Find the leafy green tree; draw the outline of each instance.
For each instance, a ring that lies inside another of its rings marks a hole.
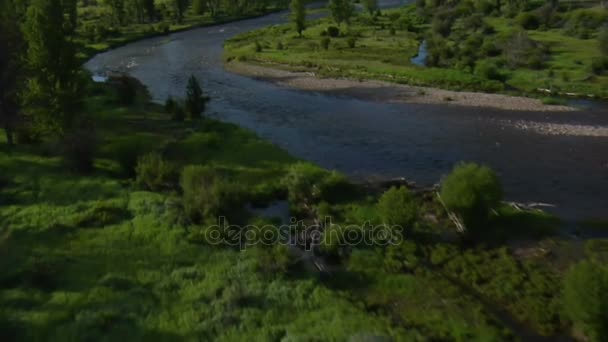
[[[474,163],[461,163],[455,167],[453,171],[444,179],[441,185],[441,197],[447,208],[455,212],[461,218],[468,229],[473,230],[479,230],[488,223],[491,210],[497,207],[502,199],[503,191],[498,177],[495,172],[488,167],[479,165]]]
[[[203,94],[203,92],[198,81],[193,74],[188,80],[185,106],[189,116],[192,119],[199,119],[201,114],[205,109],[206,99]]]
[[[339,25],[343,22],[349,23],[350,19],[354,13],[354,7],[350,0],[330,0],[329,5],[330,10],[333,18],[335,22]]]
[[[378,5],[377,0],[363,0],[362,3],[365,9],[370,15],[374,13],[378,8]]]
[[[291,14],[290,18],[294,26],[300,37],[302,36],[302,32],[306,27],[306,10],[304,0],[291,0]]]
[[[564,279],[563,298],[563,310],[566,315],[588,337],[590,341],[606,341],[608,338],[608,270],[605,265],[601,265],[590,261],[582,261],[571,268],[566,275]]]
[[[15,5],[12,0],[4,0],[0,6],[0,123],[5,131],[7,142],[9,146],[13,146],[13,137],[14,127],[17,121],[19,106],[18,92],[21,79],[21,65],[19,60],[23,45],[19,21],[20,19]]]
[[[28,8],[24,27],[24,36],[28,46],[25,59],[29,76],[24,97],[36,124],[40,124],[44,129],[63,136],[74,124],[81,106],[81,94],[82,84],[79,76],[80,66],[72,38],[76,24],[76,5],[74,1],[51,0],[34,0]]]
[[[404,228],[410,228],[416,219],[417,215],[417,206],[413,197],[409,190],[405,187],[395,188],[397,187],[392,187],[381,196],[377,205],[378,213],[384,224],[391,225],[398,225]]]
[[[207,1],[205,0],[193,0],[192,5],[192,12],[198,15],[202,15],[206,12],[207,6]]]
[[[122,25],[125,23],[125,19],[126,9],[125,0],[104,0],[104,4],[105,3],[107,7],[109,7],[112,14],[112,20],[113,18],[115,24]]]

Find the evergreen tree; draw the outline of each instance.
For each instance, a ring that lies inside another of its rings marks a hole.
[[[296,30],[300,36],[302,36],[302,32],[306,27],[306,10],[304,0],[291,0],[291,14],[290,18]]]
[[[194,120],[199,119],[201,114],[205,109],[206,98],[203,96],[203,92],[198,81],[193,75],[188,79],[185,108],[190,118]]]
[[[26,54],[26,62],[28,70],[28,79],[24,96],[25,102],[30,108],[35,123],[40,124],[46,129],[63,136],[72,127],[81,103],[80,93],[82,89],[79,76],[80,64],[76,56],[76,51],[72,38],[76,25],[76,1],[56,0],[33,0],[27,11],[25,23],[23,27],[25,40],[28,46]]]

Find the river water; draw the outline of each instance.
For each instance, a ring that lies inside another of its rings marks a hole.
[[[608,126],[608,110],[601,106],[577,112],[565,113],[516,112],[448,105],[390,104],[288,89],[237,75],[224,70],[221,59],[223,42],[236,34],[269,25],[285,23],[288,13],[282,12],[259,18],[199,29],[143,40],[98,55],[85,64],[94,73],[113,71],[127,72],[145,84],[156,101],[164,101],[168,95],[182,96],[189,76],[194,73],[212,98],[206,114],[250,129],[287,150],[295,156],[315,162],[324,167],[339,170],[358,179],[371,176],[390,177],[405,177],[421,184],[434,184],[460,160],[487,163],[500,174],[508,199],[525,202],[544,202],[556,205],[555,212],[565,219],[608,218],[608,137],[548,136],[514,127],[511,122],[527,122]],[[405,2],[392,0],[382,2],[387,6]]]

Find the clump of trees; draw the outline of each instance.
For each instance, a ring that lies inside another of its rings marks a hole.
[[[204,93],[196,77],[192,75],[187,82],[186,91],[186,97],[183,102],[175,99],[170,95],[165,101],[164,108],[166,113],[175,121],[182,122],[187,116],[192,120],[197,120],[201,118],[201,114],[206,110],[206,103],[210,100]]]
[[[495,172],[488,167],[472,163],[461,163],[456,166],[450,174],[443,179],[440,192],[441,198],[447,208],[457,214],[463,222],[467,229],[473,233],[478,232],[487,226],[490,218],[491,210],[497,208],[502,199],[503,193],[502,187],[499,179]]]

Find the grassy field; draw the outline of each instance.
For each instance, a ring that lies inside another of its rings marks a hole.
[[[207,244],[199,235],[209,223],[192,222],[184,213],[184,201],[180,188],[146,192],[120,165],[123,148],[136,146],[139,153],[158,151],[180,168],[191,164],[208,166],[242,187],[244,200],[261,204],[285,198],[284,174],[298,161],[279,148],[234,125],[210,120],[172,122],[160,106],[148,103],[143,93],[132,106],[119,105],[112,86],[90,85],[86,108],[96,118],[100,147],[93,174],[83,175],[66,172],[51,141],[36,145],[21,145],[11,150],[0,140],[0,266],[0,330],[5,341],[42,340],[60,341],[85,340],[226,340],[312,340],[322,334],[327,341],[376,336],[392,337],[396,340],[503,340],[519,336],[529,329],[536,334],[552,335],[565,330],[558,308],[559,277],[565,266],[580,257],[570,257],[564,262],[555,259],[567,247],[553,248],[554,255],[521,256],[505,243],[513,238],[534,239],[545,236],[550,244],[558,221],[547,215],[501,209],[491,225],[501,234],[493,234],[486,247],[468,246],[453,238],[454,231],[443,209],[432,197],[417,197],[421,218],[405,243],[392,247],[358,247],[350,250],[327,252],[333,274],[322,276],[275,248],[249,247],[242,252],[235,247]],[[380,192],[358,189],[350,195],[318,204],[340,224],[377,220],[376,203]],[[269,219],[235,211],[227,215],[231,223],[270,223]],[[604,256],[605,250],[599,240],[589,250]]]
[[[563,29],[527,30],[528,36],[546,48],[549,54],[541,68],[519,67],[515,68],[501,67],[505,59],[501,56],[480,57],[475,65],[489,64],[498,66],[497,75],[490,77],[465,64],[469,61],[457,62],[455,66],[421,67],[410,63],[411,58],[417,55],[419,46],[431,31],[431,25],[418,16],[413,5],[402,9],[386,10],[374,18],[364,14],[355,17],[349,25],[342,24],[338,37],[327,36],[327,28],[336,24],[329,18],[309,22],[303,37],[299,37],[290,24],[270,27],[239,35],[225,43],[225,59],[264,64],[286,69],[312,71],[323,77],[345,77],[355,79],[376,79],[405,84],[437,87],[455,90],[467,90],[508,93],[538,97],[547,96],[546,92],[538,89],[550,89],[556,94],[572,93],[584,97],[608,98],[608,75],[594,75],[590,72],[592,60],[601,56],[595,35],[581,38],[565,34]],[[482,41],[498,41],[516,27],[515,19],[486,16],[483,20],[490,28],[481,37]],[[448,44],[448,49],[455,51],[466,48],[467,44],[477,45],[472,36],[479,34],[461,27],[462,23],[457,20],[453,27],[453,35],[465,37]],[[472,49],[477,53],[482,49],[477,47]],[[472,42],[465,41],[470,35]]]

